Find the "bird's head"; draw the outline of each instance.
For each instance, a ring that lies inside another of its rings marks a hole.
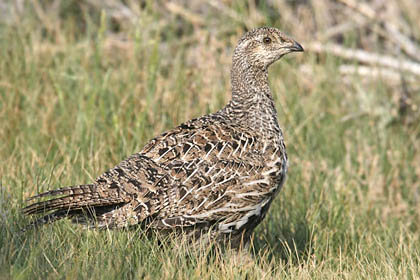
[[[240,39],[236,48],[234,59],[245,59],[249,65],[265,69],[283,56],[291,52],[300,52],[304,51],[303,47],[297,42],[283,33],[279,29],[268,27],[261,27],[248,32]]]

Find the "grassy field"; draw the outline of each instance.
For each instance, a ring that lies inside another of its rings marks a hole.
[[[0,24],[0,279],[246,279],[379,279],[420,279],[420,129],[415,97],[410,115],[400,113],[398,97],[402,87],[380,78],[366,79],[357,75],[343,76],[338,72],[343,59],[330,55],[320,55],[310,52],[290,55],[271,67],[270,80],[287,145],[290,163],[288,180],[265,220],[256,230],[252,245],[253,262],[237,266],[229,255],[203,251],[192,253],[186,248],[180,249],[170,242],[160,246],[154,237],[145,238],[140,231],[105,231],[85,230],[66,221],[21,234],[18,229],[28,222],[20,210],[29,196],[48,189],[89,182],[127,156],[140,150],[152,137],[189,119],[218,110],[229,100],[229,75],[232,51],[238,38],[249,28],[268,24],[281,28],[304,45],[315,39],[313,29],[302,26],[313,19],[322,30],[322,19],[310,3],[285,1],[281,16],[267,5],[250,1],[224,1],[228,12],[215,5],[187,9],[180,5],[160,5],[152,1],[130,6],[135,16],[128,16],[113,6],[99,7],[87,1],[35,1],[18,5],[0,1],[0,12],[7,12]],[[362,34],[349,31],[340,41],[350,48],[363,42]],[[420,32],[416,12],[406,8],[406,20],[411,24],[418,43]],[[408,85],[418,96],[419,82]]]

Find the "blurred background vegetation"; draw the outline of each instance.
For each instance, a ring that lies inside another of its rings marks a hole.
[[[0,8],[0,278],[32,279],[37,278],[97,278],[103,279],[128,278],[200,279],[204,278],[243,279],[297,279],[378,278],[382,279],[419,278],[420,166],[420,2],[416,0],[317,0],[274,0],[260,1],[206,0],[202,1],[58,0],[2,1]],[[170,245],[159,247],[157,240],[145,238],[137,231],[102,232],[86,230],[64,221],[23,235],[17,232],[27,221],[20,212],[25,199],[39,191],[88,182],[129,155],[138,151],[154,136],[182,122],[220,109],[229,100],[231,55],[238,39],[246,30],[265,25],[277,27],[304,45],[305,53],[287,56],[270,68],[270,81],[289,153],[290,163],[288,181],[273,205],[266,220],[259,226],[254,238],[254,263],[235,266],[228,257],[209,253],[189,254],[187,250],[173,250]]]

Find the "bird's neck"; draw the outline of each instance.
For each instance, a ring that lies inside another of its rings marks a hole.
[[[231,75],[232,93],[232,98],[227,107],[228,113],[234,117],[238,121],[243,123],[246,128],[253,129],[260,131],[263,135],[277,133],[280,131],[277,119],[277,114],[268,81],[268,75],[267,68],[263,67],[256,67],[251,65],[245,60],[237,59],[237,61],[234,56]]]

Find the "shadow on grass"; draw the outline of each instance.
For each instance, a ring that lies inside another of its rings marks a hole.
[[[313,232],[303,214],[301,219],[284,221],[276,227],[272,223],[261,230],[257,231],[254,235],[253,242],[253,253],[257,256],[264,256],[269,258],[269,261],[273,261],[277,262],[281,261],[288,264],[297,265],[304,263],[310,258],[313,253]]]

